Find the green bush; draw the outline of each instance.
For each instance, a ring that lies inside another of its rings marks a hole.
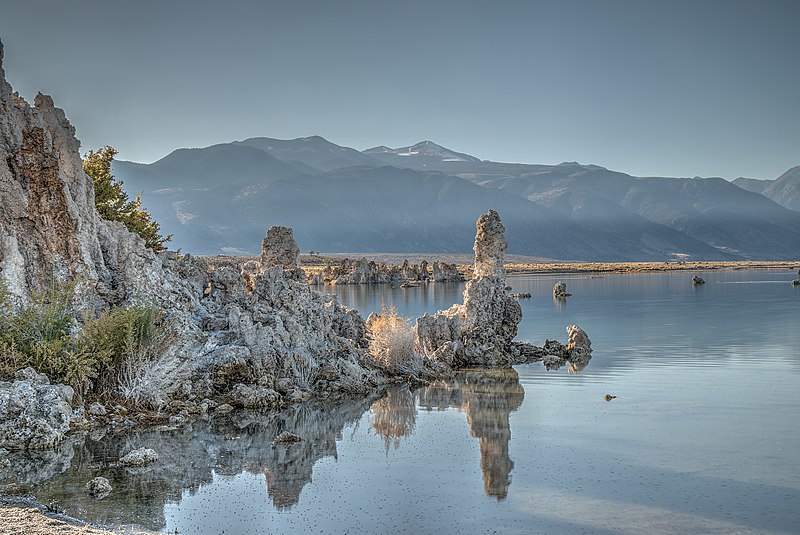
[[[0,377],[11,378],[16,370],[29,366],[46,375],[54,382],[68,384],[83,396],[110,398],[117,396],[120,388],[133,368],[155,358],[166,331],[161,310],[149,305],[140,304],[103,311],[96,315],[93,311],[84,311],[79,321],[74,318],[72,298],[75,284],[52,281],[50,291],[32,294],[30,304],[13,309],[7,289],[0,283],[0,311],[3,315],[0,324]]]
[[[171,234],[165,237],[160,234],[160,226],[142,206],[141,193],[131,201],[123,188],[123,183],[115,178],[111,172],[112,161],[118,152],[112,147],[106,146],[96,151],[89,151],[84,157],[82,161],[84,171],[93,181],[95,189],[95,206],[102,217],[107,220],[122,222],[128,230],[138,235],[145,241],[145,245],[157,253],[165,250],[165,243],[171,241]]]

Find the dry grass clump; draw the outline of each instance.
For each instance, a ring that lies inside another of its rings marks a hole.
[[[374,364],[393,374],[417,374],[422,366],[422,359],[415,349],[415,339],[409,320],[398,314],[395,306],[387,307],[383,303],[380,314],[373,314],[368,318],[367,326],[369,341],[369,354]]]

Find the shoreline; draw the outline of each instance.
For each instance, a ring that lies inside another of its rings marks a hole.
[[[555,261],[539,262],[505,262],[505,270],[508,275],[531,275],[589,273],[616,274],[671,272],[698,271],[769,270],[790,270],[797,274],[800,269],[800,256],[797,260],[779,261],[667,261],[617,262],[559,262]],[[392,255],[386,265],[399,266],[405,261],[413,262],[420,260],[454,262],[467,281],[472,277],[473,264],[447,254],[435,254],[423,255],[415,253]],[[344,257],[332,252],[331,256],[323,255],[308,256],[304,254],[300,256],[300,266],[308,275],[315,275],[325,267],[326,260],[340,262]],[[261,257],[250,255],[198,255],[198,257],[208,260],[210,264],[220,266],[239,266],[248,261],[257,260]],[[355,254],[349,256],[354,259],[363,257],[369,259],[376,257],[367,253],[359,255]]]
[[[727,262],[709,261],[653,262],[577,263],[506,264],[506,272],[510,275],[543,274],[592,273],[603,273],[618,274],[664,272],[703,271],[768,270],[790,270],[796,273],[800,266],[800,260],[794,261],[733,261]]]
[[[108,535],[113,535],[115,532],[97,528],[79,519],[49,509],[31,496],[25,495],[0,495],[0,514],[4,520],[0,525],[0,535],[48,535],[56,533],[61,534]]]

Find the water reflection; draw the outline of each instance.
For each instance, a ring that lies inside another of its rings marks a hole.
[[[203,486],[212,484],[215,475],[232,476],[244,472],[264,475],[266,496],[276,509],[285,510],[297,504],[302,488],[311,481],[314,463],[325,457],[337,458],[337,442],[346,426],[355,425],[378,396],[370,398],[340,400],[335,403],[312,402],[292,406],[282,411],[264,414],[241,412],[203,418],[176,430],[152,429],[121,433],[93,434],[68,440],[47,459],[36,453],[14,452],[8,456],[12,467],[0,471],[0,491],[22,494],[31,493],[42,503],[57,502],[66,512],[96,524],[110,526],[138,526],[157,531],[165,526],[164,507],[166,503],[179,502],[186,493],[193,495]],[[114,462],[130,450],[140,447],[154,448],[160,460],[151,466],[135,471],[116,466]],[[101,501],[94,500],[84,490],[85,483],[96,476],[107,477],[115,490]],[[273,444],[274,439],[284,430],[300,435],[305,440],[290,444]]]
[[[391,443],[398,449],[401,437],[412,435],[416,422],[416,395],[410,391],[409,386],[396,386],[389,389],[386,396],[373,404],[371,408],[371,428],[384,438],[387,454]]]
[[[509,414],[520,407],[524,399],[524,390],[514,369],[495,370],[467,370],[458,373],[453,381],[443,382],[411,392],[407,386],[400,386],[390,389],[387,396],[372,405],[372,428],[385,439],[386,449],[392,443],[398,448],[401,437],[411,435],[416,421],[416,406],[428,410],[442,410],[453,408],[465,412],[471,436],[478,438],[480,445],[480,464],[486,494],[501,500],[507,496],[514,464],[509,455],[509,444],[511,437]]]

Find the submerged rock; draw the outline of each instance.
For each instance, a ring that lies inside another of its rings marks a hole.
[[[273,444],[287,444],[299,442],[303,440],[301,436],[287,431],[283,431],[277,436],[273,442]]]
[[[146,465],[158,461],[159,457],[157,453],[153,449],[145,448],[144,447],[132,451],[119,459],[119,464],[123,466],[128,466],[137,467]]]
[[[113,489],[108,479],[101,477],[95,477],[86,484],[86,491],[94,498],[101,499],[109,495]]]
[[[696,275],[692,277],[692,284],[695,285],[705,284],[705,280],[702,278]]]

